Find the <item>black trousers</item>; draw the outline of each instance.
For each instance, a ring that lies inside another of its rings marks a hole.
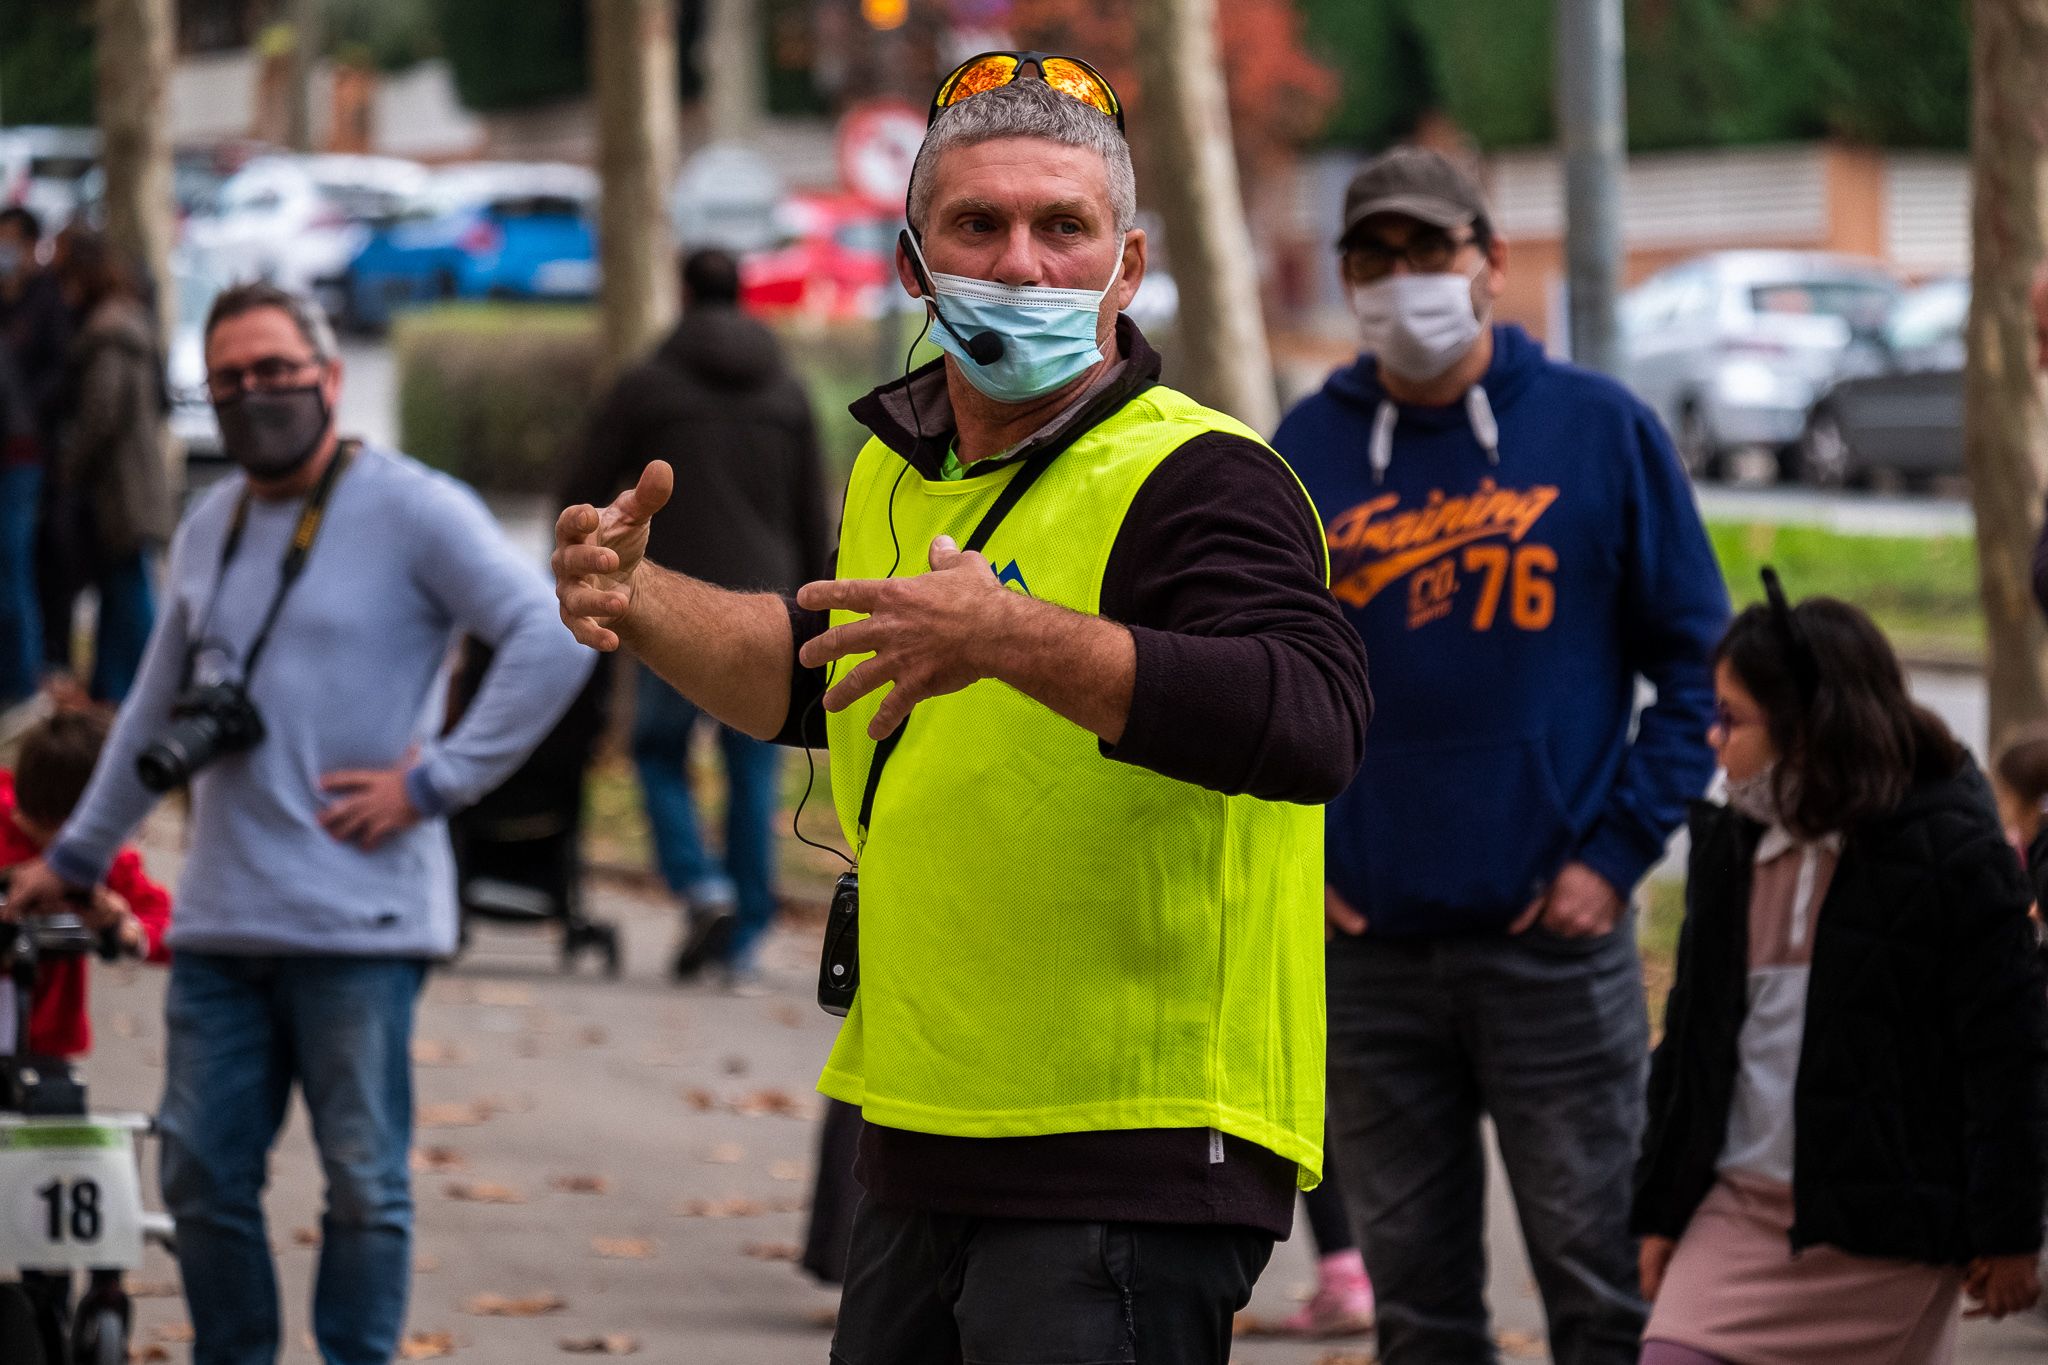
[[[831,1358],[835,1365],[1221,1365],[1229,1360],[1233,1315],[1245,1305],[1272,1251],[1273,1236],[1251,1228],[1128,1222],[1084,1222],[965,1217],[882,1207],[864,1198],[856,1215],[846,1281]]]

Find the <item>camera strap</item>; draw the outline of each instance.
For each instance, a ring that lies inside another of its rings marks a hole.
[[[1002,490],[962,547],[963,552],[976,553],[981,552],[1005,518],[1050,465],[1059,452],[1055,450],[1041,455],[1031,456]],[[857,826],[863,845],[870,822],[882,772],[910,722],[907,717],[895,730],[878,742],[868,773],[860,807]]]
[[[322,523],[332,491],[360,448],[360,441],[350,440],[341,442],[303,507],[281,565],[279,583],[257,633],[243,660],[241,682],[246,686],[277,621],[286,597],[303,571]],[[219,573],[199,632],[186,662],[185,682],[189,684],[199,645],[204,641],[228,568],[240,548],[248,517],[251,495],[245,488],[236,506],[222,549]]]

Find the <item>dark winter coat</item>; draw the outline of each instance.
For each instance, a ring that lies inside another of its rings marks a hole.
[[[1952,775],[1924,777],[1891,815],[1849,834],[1816,921],[1804,1037],[1795,1093],[1793,1249],[1823,1243],[1857,1255],[1959,1265],[1978,1256],[2031,1253],[2042,1245],[2042,1084],[2048,1077],[2048,998],[2027,915],[2032,890],[2000,827],[1984,776],[1968,761]],[[1739,1034],[1745,1014],[1751,872],[1762,827],[1719,806],[1700,806],[1694,812],[1687,906],[1663,1040],[1652,1062],[1647,1136],[1636,1176],[1633,1227],[1638,1234],[1678,1238],[1715,1180],[1737,1073]]]
[[[169,541],[179,512],[169,464],[166,427],[167,403],[162,359],[147,311],[136,301],[115,297],[95,307],[73,343],[71,364],[77,405],[64,432],[57,472],[59,485],[81,498],[91,517],[93,547],[103,559],[118,559]]]
[[[600,409],[561,489],[567,502],[603,505],[634,483],[649,460],[666,459],[675,469],[675,488],[670,502],[650,524],[648,556],[662,566],[729,589],[790,594],[805,583],[826,577],[825,493],[813,417],[803,385],[785,366],[775,337],[761,323],[728,306],[693,307],[655,353],[621,378]]]

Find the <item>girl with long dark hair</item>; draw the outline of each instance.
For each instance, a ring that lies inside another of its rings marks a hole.
[[[1967,1293],[1981,1315],[2004,1316],[2034,1303],[2043,1193],[2038,1128],[2048,1004],[2027,918],[2032,891],[2002,831],[1985,777],[1936,716],[1912,702],[1890,644],[1861,610],[1825,597],[1789,607],[1767,570],[1771,602],[1742,612],[1716,651],[1714,745],[1728,777],[1728,801],[1694,813],[1686,914],[1663,1040],[1653,1059],[1647,1132],[1633,1204],[1645,1296],[1655,1301],[1642,1358],[1646,1365],[1839,1361],[1933,1365],[1951,1358],[1959,1300]]]

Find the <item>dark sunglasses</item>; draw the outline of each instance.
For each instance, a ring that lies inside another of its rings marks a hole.
[[[1458,236],[1434,227],[1420,227],[1403,244],[1396,246],[1365,233],[1358,234],[1345,244],[1344,251],[1351,258],[1353,271],[1361,278],[1368,281],[1380,279],[1391,273],[1397,264],[1404,261],[1414,273],[1440,273],[1450,268],[1457,255],[1465,246],[1477,244],[1478,238],[1470,233]]]
[[[1047,85],[1112,119],[1121,133],[1126,132],[1122,103],[1107,80],[1089,64],[1078,59],[1049,53],[990,51],[968,58],[941,83],[929,109],[928,126],[945,110],[973,96],[1017,81],[1027,67],[1034,68]]]

